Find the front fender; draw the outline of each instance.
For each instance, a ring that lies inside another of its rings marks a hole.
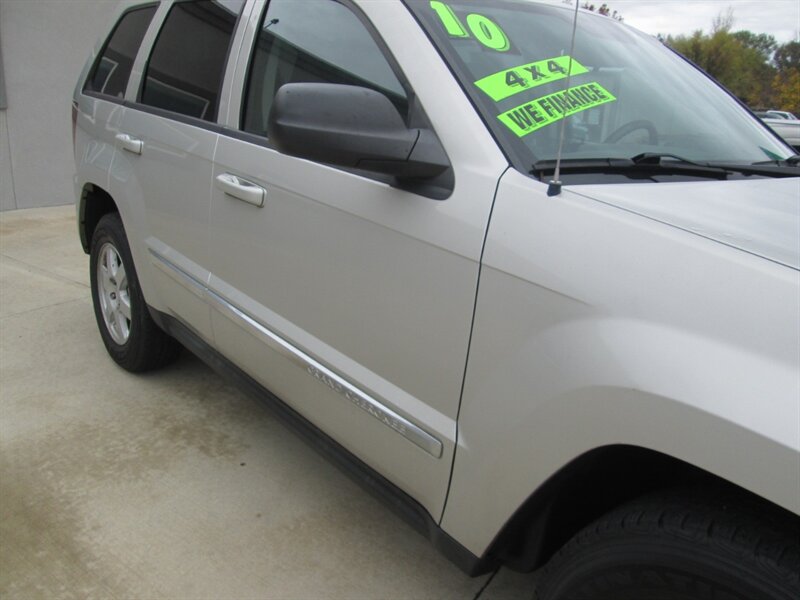
[[[530,183],[512,177],[512,186],[501,182],[485,251],[472,341],[459,420],[458,442],[451,487],[441,527],[477,555],[482,555],[503,525],[536,489],[571,460],[598,447],[623,444],[651,449],[693,465],[732,482],[794,512],[800,514],[800,340],[800,296],[797,272],[659,223],[579,197],[553,199],[531,192]]]

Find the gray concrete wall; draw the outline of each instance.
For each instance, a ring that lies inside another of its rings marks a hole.
[[[3,63],[7,109],[0,109],[0,210],[69,204],[74,202],[72,184],[73,163],[71,129],[71,97],[77,78],[99,35],[106,29],[117,0],[0,0],[0,59]]]

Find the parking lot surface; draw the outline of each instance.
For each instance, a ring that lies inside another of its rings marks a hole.
[[[279,423],[264,405],[231,386],[186,351],[172,368],[138,377],[121,370],[108,358],[96,329],[88,285],[88,260],[79,245],[73,206],[0,213],[0,598],[277,598],[281,599],[356,598],[533,598],[533,577],[502,570],[493,577],[469,578],[452,565],[423,538]]]

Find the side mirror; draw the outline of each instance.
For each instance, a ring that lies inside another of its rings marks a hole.
[[[450,167],[445,151],[432,131],[425,129],[409,129],[396,109],[385,95],[367,88],[329,83],[290,83],[281,87],[275,97],[268,121],[267,134],[278,150],[287,154],[319,162],[393,175],[400,179],[421,179],[435,177]]]

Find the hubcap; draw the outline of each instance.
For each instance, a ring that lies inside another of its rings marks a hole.
[[[119,254],[114,246],[107,242],[100,249],[97,267],[97,293],[101,310],[107,330],[116,344],[122,345],[126,343],[130,335],[131,307],[126,271]]]

